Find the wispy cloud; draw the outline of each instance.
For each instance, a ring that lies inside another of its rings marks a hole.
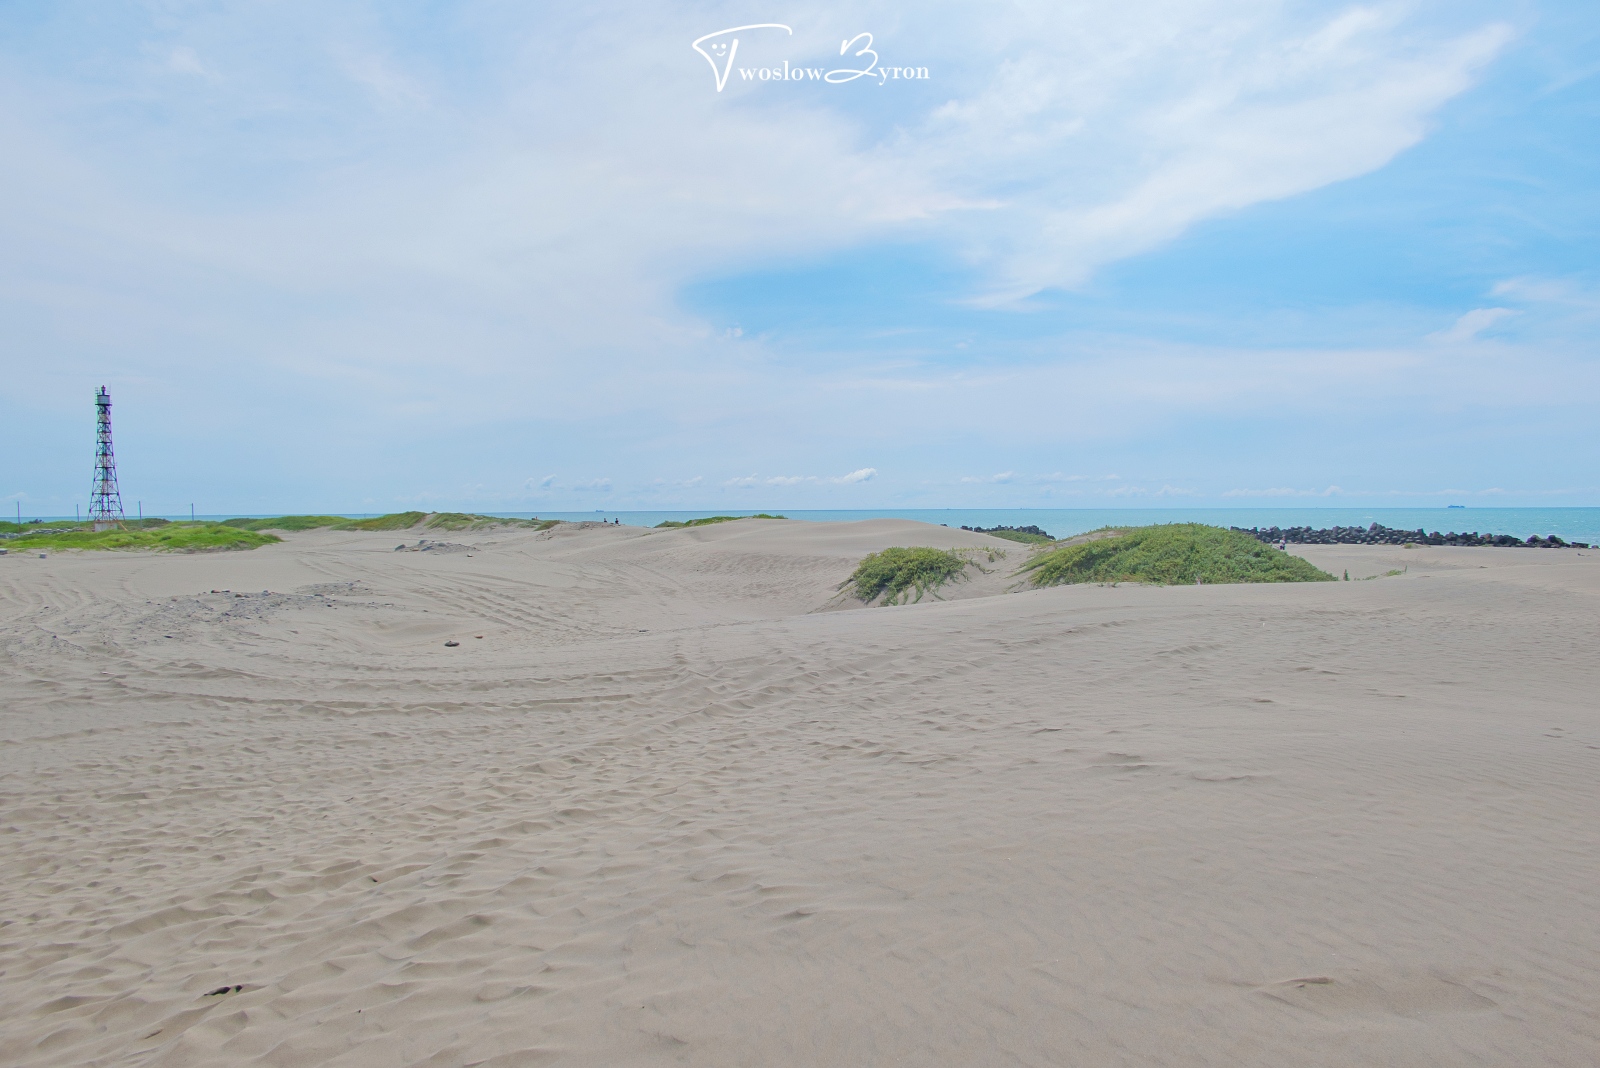
[[[726,23],[706,6],[438,4],[413,18],[378,3],[131,7],[127,20],[88,19],[93,3],[65,0],[39,15],[0,14],[0,311],[7,325],[4,467],[24,479],[39,441],[79,431],[82,384],[110,381],[130,416],[220,442],[202,451],[167,433],[128,454],[127,484],[243,486],[299,509],[315,485],[332,506],[454,482],[468,462],[507,499],[634,495],[696,504],[761,490],[790,499],[892,502],[964,488],[983,500],[1112,492],[1134,499],[1252,485],[1353,483],[1394,466],[1394,436],[1431,434],[1417,414],[1442,411],[1499,440],[1560,422],[1559,454],[1578,462],[1599,388],[1589,332],[1536,333],[1556,315],[1587,325],[1595,291],[1526,271],[1425,344],[1420,316],[1362,344],[1196,341],[1180,328],[1018,336],[1017,317],[970,310],[958,343],[917,321],[864,332],[836,350],[782,348],[762,300],[712,317],[679,302],[691,283],[914,246],[920,266],[961,279],[938,307],[910,268],[873,281],[942,319],[961,299],[1013,305],[1046,288],[1083,286],[1108,264],[1158,248],[1201,224],[1374,172],[1425,136],[1445,103],[1471,88],[1512,35],[1477,9],[1380,0],[1353,6],[1284,5],[1278,0],[1132,0],[1114,5],[812,4],[795,13],[794,56],[836,53],[839,27],[875,23],[884,60],[929,63],[938,79],[912,91],[777,93],[772,85],[714,91],[688,40]],[[220,433],[241,421],[286,428],[271,454]],[[1300,449],[1294,479],[1270,462],[1310,434],[1346,447]],[[84,458],[65,456],[55,493],[80,493]],[[1521,312],[1499,357],[1475,344]],[[1427,456],[1485,457],[1460,443]],[[1059,469],[1126,473],[1104,483]],[[857,286],[837,304],[877,300]],[[565,474],[529,479],[528,463]]]
[[[429,102],[429,93],[419,81],[399,68],[393,60],[379,53],[345,54],[339,58],[342,69],[351,80],[366,89],[380,103],[390,106],[407,106],[424,105]]]
[[[1502,281],[1494,285],[1490,292],[1492,296],[1509,298],[1536,304],[1549,304],[1589,310],[1600,310],[1600,290],[1574,279],[1554,278],[1520,277]]]
[[[1505,496],[1509,491],[1500,487],[1471,489],[1453,488],[1404,488],[1347,490],[1337,486],[1330,486],[1323,489],[1270,488],[1261,490],[1247,489],[1231,489],[1219,494],[1224,499],[1335,498],[1378,500],[1387,498],[1428,499],[1461,499]],[[1516,492],[1522,496],[1562,496],[1581,491],[1568,489],[1550,490],[1523,489]]]
[[[1257,490],[1236,488],[1227,490],[1220,495],[1224,498],[1295,498],[1318,497],[1325,498],[1345,495],[1339,486],[1329,486],[1320,490],[1277,487]]]
[[[796,476],[759,476],[755,475],[732,478],[725,482],[724,486],[742,488],[765,487],[792,487],[811,484],[854,485],[872,480],[878,473],[875,468],[862,468],[840,476],[830,477],[812,475]]]
[[[1155,498],[1196,498],[1202,496],[1200,491],[1191,487],[1166,484],[1156,487],[1134,484],[1124,484],[1106,491],[1105,496],[1110,497]]]
[[[1515,310],[1501,307],[1475,309],[1464,314],[1449,328],[1429,335],[1427,341],[1442,344],[1461,343],[1473,340],[1500,320],[1519,314]]]
[[[172,48],[167,55],[166,68],[174,73],[207,77],[214,77],[214,73],[206,67],[195,50],[191,47],[180,45]]]

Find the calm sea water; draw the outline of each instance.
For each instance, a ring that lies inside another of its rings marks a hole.
[[[781,512],[789,519],[823,522],[846,522],[877,518],[900,518],[954,527],[1037,526],[1059,538],[1107,526],[1191,522],[1240,527],[1295,526],[1368,526],[1375,522],[1391,528],[1447,533],[1506,534],[1521,537],[1555,534],[1566,540],[1600,542],[1600,508],[1268,508],[1080,509],[961,509],[793,510]],[[653,526],[665,520],[683,520],[721,514],[748,515],[752,512],[706,511],[608,511],[539,513],[540,517],[576,521],[619,518],[624,525]],[[535,513],[495,513],[527,519]]]
[[[1186,522],[1245,527],[1338,526],[1367,526],[1375,522],[1396,529],[1514,535],[1520,537],[1555,534],[1564,539],[1600,543],[1600,507],[1535,508],[1262,508],[1014,509],[916,509],[788,510],[766,509],[792,519],[819,522],[850,522],[876,518],[900,518],[953,527],[1036,526],[1059,538],[1107,526]],[[666,520],[685,520],[716,515],[750,515],[754,512],[730,510],[654,511],[594,511],[580,512],[492,512],[487,514],[510,518],[549,518],[570,521],[620,520],[625,525],[652,527]],[[233,515],[199,515],[201,520],[224,520]],[[166,518],[187,519],[187,515]]]

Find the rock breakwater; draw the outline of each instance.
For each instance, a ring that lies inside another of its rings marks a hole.
[[[1590,548],[1586,542],[1568,542],[1553,534],[1543,537],[1533,535],[1525,539],[1503,534],[1457,533],[1426,532],[1422,527],[1415,530],[1401,530],[1374,523],[1365,528],[1355,526],[1318,529],[1307,526],[1286,528],[1272,527],[1232,528],[1270,544],[1349,544],[1459,546],[1480,546],[1546,548]]]

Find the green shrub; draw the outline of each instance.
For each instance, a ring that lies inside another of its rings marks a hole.
[[[694,519],[686,521],[664,521],[656,525],[658,529],[692,527],[739,520],[748,518],[771,519],[786,519],[784,515],[773,515],[761,513],[749,516],[717,516]]]
[[[237,518],[222,521],[224,525],[238,529],[257,531],[266,530],[279,530],[292,532],[335,527],[352,522],[348,517],[324,515],[292,515],[286,516],[263,518]]]
[[[55,521],[47,523],[0,521],[0,533],[37,533],[43,531],[56,531],[76,529],[83,524],[70,521]]]
[[[1303,559],[1275,549],[1242,532],[1198,524],[1167,524],[1130,529],[1119,535],[1067,546],[1042,553],[1023,566],[1037,586],[1092,582],[1142,582],[1155,584],[1234,583],[1331,581],[1335,578]]]
[[[274,535],[240,529],[213,522],[178,522],[143,528],[135,526],[99,531],[81,528],[52,533],[48,532],[8,540],[0,547],[36,550],[107,550],[202,551],[251,549],[282,540]]]
[[[1040,535],[1012,529],[992,529],[982,532],[991,536],[1020,543],[1038,545],[1050,544],[1054,540],[1047,535]]]
[[[960,529],[976,533],[981,533],[1020,543],[1037,545],[1048,544],[1056,540],[1047,532],[1036,525],[1028,525],[1020,527],[999,525],[988,528],[967,526],[963,525]]]
[[[387,531],[409,529],[416,526],[427,517],[427,513],[416,511],[388,514],[368,519],[346,521],[335,528],[342,530],[360,530]]]
[[[555,520],[536,520],[508,519],[463,513],[424,513],[417,510],[358,520],[343,516],[319,515],[296,515],[257,519],[241,518],[225,520],[223,525],[246,530],[302,531],[316,529],[357,530],[376,530],[380,531],[410,529],[420,524],[430,529],[451,530],[477,529],[499,525],[545,530],[559,522]]]
[[[968,558],[955,551],[923,547],[892,547],[869,555],[863,559],[845,584],[853,587],[854,595],[861,600],[869,603],[881,595],[886,595],[884,604],[897,603],[907,592],[914,590],[918,601],[926,593],[961,575],[970,562]]]
[[[451,530],[465,530],[498,522],[520,522],[509,520],[497,520],[474,514],[448,512],[444,513],[433,513],[426,518],[424,525],[428,529]]]

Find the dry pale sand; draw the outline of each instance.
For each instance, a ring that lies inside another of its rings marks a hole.
[[[1600,713],[1596,706],[1600,554],[1577,551],[1323,548],[1305,555],[1355,578],[1408,567],[1402,576],[1345,584],[1181,588],[1081,587],[1003,595],[1000,575],[974,582],[948,603],[819,613],[860,555],[888,544],[1001,545],[983,536],[886,520],[847,525],[752,521],[651,534],[624,528],[450,535],[475,552],[393,552],[398,535],[312,533],[257,552],[186,556],[98,554],[0,557],[4,909],[0,922],[0,1061],[7,1065],[1593,1065],[1600,1062]]]

